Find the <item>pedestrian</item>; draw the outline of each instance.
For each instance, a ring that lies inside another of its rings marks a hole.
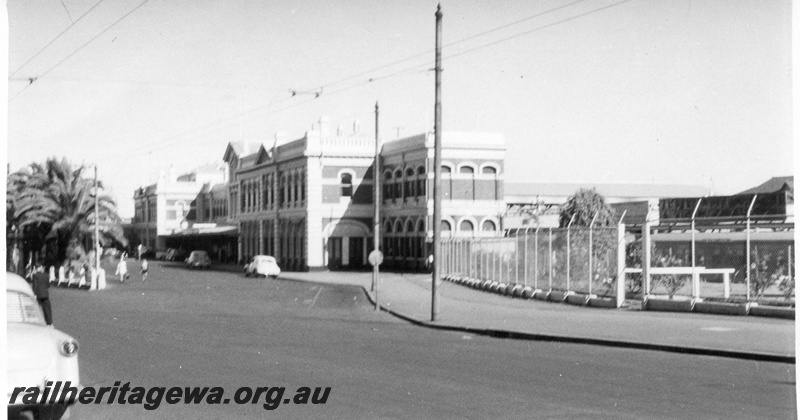
[[[127,262],[125,260],[124,255],[120,260],[117,266],[116,273],[114,274],[119,275],[120,279],[120,282],[124,282],[125,279],[128,278]]]
[[[43,311],[47,325],[52,325],[52,313],[49,298],[49,275],[44,272],[44,268],[41,264],[37,264],[32,277],[33,286],[32,287],[37,300]]]
[[[142,280],[143,282],[147,280],[148,270],[148,263],[146,259],[142,259],[141,272],[142,276]]]

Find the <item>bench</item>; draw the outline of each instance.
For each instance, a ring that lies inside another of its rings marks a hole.
[[[730,276],[737,270],[730,268],[680,267],[650,267],[650,275],[692,275],[693,287],[693,297],[700,298],[699,283],[699,276],[704,275],[723,275],[723,290],[725,299],[730,297]],[[630,273],[641,274],[643,270],[642,268],[625,268],[624,272],[627,274]]]

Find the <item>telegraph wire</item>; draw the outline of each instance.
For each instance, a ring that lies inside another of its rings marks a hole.
[[[125,19],[149,1],[150,0],[144,0],[138,5],[95,36],[58,62],[34,78],[34,80],[45,76],[94,41],[120,22]],[[27,90],[33,83],[33,81],[29,84],[8,101],[10,102]]]
[[[495,32],[527,21],[539,17],[543,16],[587,0],[577,0],[572,2],[541,12],[526,17],[513,22],[496,27],[483,32],[471,35],[467,37],[444,45],[443,48],[450,47],[478,37],[484,36]],[[331,82],[326,83],[321,87],[328,87],[366,75],[370,73],[390,67],[421,57],[431,54],[435,51],[431,49],[426,51],[409,56],[380,66]]]
[[[158,141],[152,144],[127,153],[123,152],[121,157],[127,157],[148,154],[161,149],[175,145],[187,140],[180,137],[192,134],[201,135],[208,135],[225,129],[231,126],[303,105],[319,98],[324,87],[339,84],[378,69],[382,69],[421,56],[426,52],[374,68],[374,69],[341,79],[321,86],[318,94],[308,100],[244,119],[242,117],[264,110],[278,103],[291,99],[295,94],[220,120],[215,121],[198,128],[193,128]],[[444,59],[448,59],[456,57],[549,28],[605,10],[628,2],[631,0],[622,0],[622,1],[566,18],[552,23],[452,54],[447,55]],[[411,73],[421,73],[430,71],[431,64],[427,63],[415,65],[389,74],[373,77],[343,88],[325,92],[324,97],[332,96],[350,90],[378,81]],[[449,44],[449,46],[497,31],[522,22],[578,3],[585,0],[577,0],[577,1],[507,24],[492,29]],[[234,119],[238,119],[231,124],[218,127],[209,132],[202,131]],[[299,91],[289,89],[290,93]],[[105,160],[110,158],[100,158]]]
[[[9,75],[9,80],[14,76],[23,68],[38,56],[64,34],[93,10],[105,0],[100,0],[89,9],[76,20],[73,22],[43,47],[24,63]]]

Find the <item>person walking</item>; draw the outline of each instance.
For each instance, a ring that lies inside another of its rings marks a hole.
[[[119,275],[120,279],[120,282],[124,283],[124,279],[128,278],[127,262],[125,260],[125,256],[121,257],[116,270],[116,275]]]
[[[141,272],[142,276],[142,280],[144,283],[147,279],[148,273],[148,263],[146,259],[142,259]]]
[[[37,265],[32,276],[32,288],[39,304],[42,308],[47,325],[52,325],[52,312],[49,297],[49,275],[44,272],[44,267],[40,264]]]

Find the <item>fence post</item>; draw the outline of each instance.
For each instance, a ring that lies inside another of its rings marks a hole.
[[[641,257],[642,263],[642,273],[643,301],[647,300],[647,299],[650,294],[651,278],[650,274],[651,260],[651,239],[650,228],[652,222],[647,221],[643,224],[642,235]]]
[[[699,274],[696,267],[696,255],[695,222],[696,214],[698,210],[702,200],[702,198],[699,198],[692,214],[691,225],[691,231],[692,275],[692,284],[693,288],[692,291],[693,299],[700,299],[700,293]]]
[[[617,251],[617,280],[616,307],[619,308],[624,304],[625,298],[625,274],[626,254],[625,231],[625,224],[619,222],[617,229],[617,242],[618,246]]]
[[[515,265],[514,264],[515,271],[515,284],[519,284],[518,278],[519,270],[519,248],[518,244],[519,240],[519,237],[518,232],[515,236],[515,242],[514,240],[515,246],[514,245]]]
[[[548,250],[549,254],[548,258],[549,262],[549,271],[548,275],[549,283],[549,290],[551,293],[552,289],[552,277],[553,271],[552,266],[553,262],[552,247],[552,228],[553,227],[549,228],[549,239]]]
[[[534,261],[534,289],[538,291],[538,255],[539,257],[538,250],[538,236],[539,226],[537,226],[537,228],[535,232],[535,242],[534,244],[535,248],[534,252],[535,256]]]
[[[527,287],[528,269],[528,231],[529,227],[530,226],[526,227],[524,238],[525,242],[524,247],[524,276],[523,278],[525,287]]]
[[[758,195],[756,193],[753,198],[747,212],[746,233],[746,287],[747,289],[746,294],[747,302],[750,302],[751,280],[751,261],[750,238],[750,225],[751,221],[750,217],[753,206]]]
[[[592,217],[592,223],[589,223],[589,295],[593,294],[592,293],[592,280],[594,276],[592,272],[592,259],[594,256],[594,243],[592,240],[592,229],[594,229],[594,223],[597,219],[597,215],[601,213],[597,210],[594,214],[594,217]]]
[[[571,255],[571,233],[570,229],[576,215],[574,212],[567,227],[567,252],[566,269],[567,291],[568,293],[571,289],[570,282],[570,277]]]

